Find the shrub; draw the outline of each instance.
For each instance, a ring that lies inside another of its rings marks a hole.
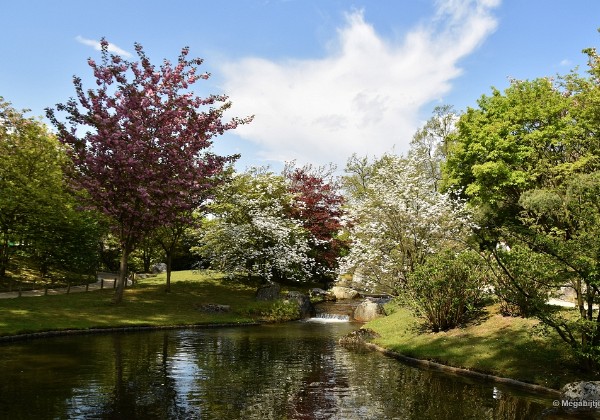
[[[297,302],[278,299],[273,301],[256,301],[242,312],[251,316],[259,316],[262,320],[270,322],[281,322],[299,319],[299,306]]]
[[[416,267],[414,271],[409,274],[406,287],[402,293],[404,299],[409,305],[415,314],[424,320],[427,327],[435,332],[451,329],[470,319],[479,309],[483,301],[484,294],[483,287],[488,271],[485,261],[475,251],[465,251],[457,254],[447,251],[430,257],[422,264]]]

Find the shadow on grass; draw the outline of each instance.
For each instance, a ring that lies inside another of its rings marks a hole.
[[[151,281],[143,281],[131,288],[125,289],[123,303],[113,304],[114,290],[108,289],[82,293],[9,299],[3,299],[0,303],[0,335],[10,335],[42,331],[130,326],[155,325],[159,326],[205,324],[233,322],[252,322],[252,311],[246,310],[254,304],[254,289],[238,283],[223,283],[219,277],[190,280],[184,275],[181,281],[175,280],[171,285],[171,292],[166,294],[164,280],[159,278]],[[230,313],[204,313],[196,308],[205,303],[215,303],[231,306]]]
[[[452,366],[464,368],[503,377],[507,377],[548,387],[558,389],[568,382],[595,379],[594,375],[579,368],[567,345],[555,333],[541,334],[538,322],[530,319],[504,317],[494,312],[492,307],[491,312],[464,327],[436,333],[424,331],[417,320],[405,309],[401,309],[393,315],[368,324],[366,328],[372,328],[383,336],[375,342],[389,349],[410,357],[433,361]]]

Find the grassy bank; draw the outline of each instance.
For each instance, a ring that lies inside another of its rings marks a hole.
[[[420,323],[407,309],[392,305],[393,314],[372,321],[364,326],[378,332],[382,336],[373,340],[375,344],[398,353],[415,358],[434,361],[444,364],[545,386],[557,389],[569,382],[585,379],[594,379],[591,374],[579,370],[569,352],[558,336],[552,332],[544,332],[537,321],[530,319],[504,317],[497,313],[497,307],[493,306],[488,307],[485,315],[466,327],[438,333],[425,332],[420,327]]]
[[[119,327],[154,326],[230,323],[243,323],[261,321],[274,321],[290,319],[292,309],[279,303],[263,302],[256,302],[254,298],[256,286],[226,279],[222,276],[211,272],[195,274],[190,271],[180,271],[172,274],[171,293],[165,293],[165,274],[142,280],[134,287],[126,289],[123,303],[118,305],[111,303],[114,293],[112,289],[82,293],[8,299],[0,299],[0,336],[59,330]],[[222,313],[206,313],[199,308],[206,304],[230,305],[231,311]]]

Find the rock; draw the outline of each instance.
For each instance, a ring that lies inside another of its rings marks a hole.
[[[161,273],[166,272],[167,268],[166,264],[164,263],[156,263],[158,264],[154,264],[151,269],[152,273],[157,274]]]
[[[352,332],[342,337],[338,340],[339,344],[347,346],[354,346],[361,345],[369,341],[374,338],[379,337],[379,334],[372,330],[368,329],[364,329],[360,329]]]
[[[256,294],[256,300],[265,301],[270,301],[278,299],[280,292],[281,288],[279,284],[275,283],[269,283],[258,288]]]
[[[307,318],[313,316],[315,312],[315,310],[308,296],[299,292],[295,291],[291,291],[286,293],[283,297],[284,301],[296,302],[299,307],[299,318]]]
[[[319,288],[312,288],[309,293],[310,297],[317,298],[322,298],[324,302],[325,301],[334,301],[336,300],[336,296],[332,293],[329,291],[324,290]]]
[[[561,409],[568,411],[588,411],[593,410],[600,411],[600,381],[581,381],[566,384],[561,390]]]
[[[366,299],[355,308],[353,316],[354,319],[361,322],[366,322],[370,321],[374,319],[385,315],[385,311],[382,303],[371,299]]]
[[[345,287],[337,286],[334,287],[329,291],[334,295],[337,300],[346,299],[353,299],[359,296],[359,292],[353,289]]]
[[[196,309],[202,312],[209,313],[220,313],[229,312],[230,310],[230,305],[215,304],[211,303],[206,303],[208,304],[203,304],[196,306]]]

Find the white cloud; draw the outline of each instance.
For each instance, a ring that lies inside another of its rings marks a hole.
[[[381,37],[364,18],[362,12],[348,13],[345,25],[338,30],[335,46],[327,57],[310,60],[290,60],[279,62],[253,57],[227,63],[221,68],[225,78],[224,89],[233,102],[233,109],[236,115],[256,115],[253,123],[236,128],[236,134],[255,144],[261,158],[280,161],[296,159],[300,162],[324,163],[333,162],[343,166],[348,156],[355,152],[361,155],[378,155],[394,148],[400,152],[405,150],[420,122],[418,114],[421,107],[440,98],[451,89],[451,81],[462,73],[457,61],[475,50],[496,27],[496,21],[490,11],[499,4],[499,0],[446,0],[437,2],[437,12],[429,21],[414,28],[400,42],[394,43]]]
[[[560,61],[560,66],[567,67],[567,66],[571,66],[572,64],[572,62],[568,59],[564,59]]]
[[[93,40],[84,38],[79,35],[75,39],[81,44],[93,47],[96,51],[101,51],[101,46],[100,41]],[[108,51],[115,54],[125,57],[131,57],[132,54],[111,43],[109,43],[108,47]]]

